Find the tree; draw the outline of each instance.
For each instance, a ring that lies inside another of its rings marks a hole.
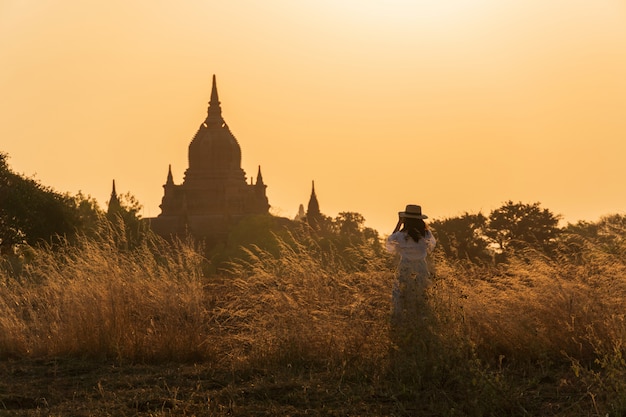
[[[50,242],[57,236],[72,238],[77,232],[96,227],[93,222],[100,214],[94,201],[80,194],[74,197],[67,194],[61,194],[48,187],[42,185],[34,179],[26,178],[11,171],[7,163],[7,155],[0,153],[0,247],[3,252],[10,252],[16,245],[23,244],[33,245],[42,242]]]
[[[558,236],[561,231],[557,226],[561,216],[552,214],[548,209],[542,209],[539,202],[531,204],[515,203],[508,201],[501,207],[492,211],[489,216],[485,233],[497,246],[501,252],[519,249],[529,246],[548,253],[554,248]]]
[[[340,234],[348,236],[358,236],[361,234],[364,227],[365,218],[361,214],[353,212],[341,212],[334,218],[334,223],[336,227],[336,231]]]
[[[117,238],[119,247],[125,249],[130,249],[135,247],[143,241],[149,231],[149,225],[142,220],[140,214],[142,206],[136,198],[131,193],[125,193],[118,197],[116,193],[113,193],[109,202],[106,217],[113,226],[118,234]]]
[[[361,214],[352,212],[341,212],[334,219],[320,213],[317,217],[318,221],[314,226],[303,220],[291,220],[268,215],[249,216],[243,219],[230,231],[227,242],[212,248],[209,254],[214,269],[218,269],[230,260],[245,259],[249,250],[255,252],[260,250],[278,257],[283,244],[289,246],[296,252],[304,247],[324,262],[335,265],[340,264],[344,269],[359,270],[380,258],[383,251],[379,236],[377,231],[364,225],[365,219]]]
[[[434,220],[430,225],[434,232],[438,245],[448,257],[456,259],[468,260],[474,262],[488,261],[492,258],[488,248],[488,240],[485,235],[487,219],[482,213],[474,214],[470,214],[466,213],[459,217],[448,218],[441,220]]]
[[[576,236],[593,243],[606,253],[617,255],[621,255],[626,253],[626,215],[614,214],[601,217],[599,221],[595,222],[580,221],[575,224],[568,224],[564,231],[569,237]]]
[[[85,195],[79,191],[75,196],[71,197],[74,201],[74,205],[77,211],[78,223],[77,231],[81,232],[89,236],[93,236],[98,229],[101,222],[105,214],[99,206],[97,201],[89,195]]]
[[[365,226],[365,217],[359,213],[353,212],[340,212],[332,221],[331,237],[335,242],[336,246],[343,250],[349,247],[363,245],[370,246],[378,252],[382,247],[378,233],[376,230]]]

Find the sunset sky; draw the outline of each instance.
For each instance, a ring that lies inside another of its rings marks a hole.
[[[342,210],[363,213],[367,225],[386,235],[395,225],[398,213],[407,203],[420,204],[432,220],[481,211],[486,215],[506,201],[538,202],[571,223],[626,211],[626,3],[622,0],[311,0],[131,0],[0,0],[0,152],[8,153],[11,168],[61,192],[89,194],[105,206],[115,178],[119,193],[131,192],[143,206],[143,217],[157,216],[169,163],[176,183],[183,182],[189,142],[204,119],[215,73],[224,117],[242,147],[242,167],[250,179],[260,164],[273,214],[291,217],[308,201],[313,179],[322,213],[334,217]]]

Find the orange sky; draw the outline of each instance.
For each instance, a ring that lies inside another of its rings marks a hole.
[[[294,217],[300,203],[307,204],[313,179],[322,212],[333,217],[341,210],[363,213],[369,225],[386,234],[395,226],[397,213],[408,203],[420,204],[431,218],[455,217],[466,211],[487,213],[508,201],[537,202],[571,222],[625,211],[626,147],[626,4],[621,0],[404,0],[266,0],[189,0],[182,2],[149,0],[90,2],[79,0],[0,0],[0,151],[9,153],[12,168],[62,192],[85,192],[105,205],[115,178],[119,193],[132,192],[144,206],[143,217],[157,216],[169,163],[178,184],[187,166],[187,146],[206,114],[212,74],[216,74],[224,118],[242,147],[243,167],[249,177],[261,166],[273,214]]]

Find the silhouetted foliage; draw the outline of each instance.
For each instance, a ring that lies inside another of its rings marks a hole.
[[[125,193],[114,200],[113,202],[109,202],[106,217],[112,224],[118,233],[118,245],[124,249],[130,249],[134,248],[141,243],[149,232],[149,225],[142,220],[140,214],[142,206],[136,198],[129,193]]]
[[[68,194],[61,194],[33,179],[26,178],[11,171],[7,163],[7,155],[0,153],[0,246],[5,253],[11,252],[16,245],[25,244],[33,245],[43,242],[52,243],[55,237],[60,236],[70,239],[78,232],[88,232],[94,229],[96,220],[102,214],[98,208],[94,200],[81,194],[73,197]]]
[[[380,239],[377,231],[371,228],[365,226],[365,219],[363,215],[355,212],[340,212],[332,221],[331,233],[337,237],[337,241],[341,247],[347,247],[355,245],[370,245],[374,247],[380,246]]]
[[[467,260],[475,263],[489,261],[492,259],[491,253],[488,248],[489,242],[485,234],[487,219],[482,213],[474,214],[465,213],[461,216],[432,221],[430,225],[437,240],[438,247],[444,252],[446,256],[452,259]]]
[[[555,248],[556,240],[560,232],[558,225],[560,216],[555,215],[548,210],[540,207],[540,203],[526,204],[520,202],[516,203],[509,201],[501,207],[494,210],[490,213],[485,234],[497,245],[498,250],[503,253],[529,247],[548,253]]]
[[[246,258],[246,250],[252,247],[257,247],[278,257],[278,244],[276,238],[277,235],[283,235],[286,231],[285,224],[288,220],[278,218],[269,214],[261,214],[259,215],[251,215],[244,218],[231,229],[226,242],[222,242],[209,249],[208,257],[211,263],[210,272],[214,273],[224,269],[228,269],[229,263],[235,260]]]
[[[596,248],[600,249],[609,254],[620,256],[626,254],[626,215],[614,214],[613,215],[603,216],[596,222],[580,221],[575,224],[568,224],[562,231],[569,237],[568,241],[570,252],[576,247],[582,246],[581,241],[591,242]],[[578,244],[573,242],[573,237],[577,237]]]
[[[378,232],[374,229],[365,226],[365,217],[359,213],[353,212],[340,212],[331,222],[330,232],[324,236],[336,249],[339,255],[344,261],[344,266],[350,270],[359,270],[363,268],[371,262],[373,258],[379,258],[383,253],[383,247]]]
[[[285,245],[291,245],[296,252],[304,247],[311,253],[316,253],[319,258],[335,265],[341,264],[341,267],[347,270],[356,270],[361,269],[380,257],[383,252],[381,242],[377,231],[364,225],[365,219],[361,214],[352,212],[341,212],[334,219],[320,213],[314,226],[310,225],[306,218],[299,220],[291,220],[270,215],[253,215],[245,217],[230,231],[227,241],[211,249],[208,255],[211,261],[213,272],[228,268],[228,262],[240,259],[247,259],[250,248],[255,251],[259,250],[277,257],[281,255],[278,239]]]

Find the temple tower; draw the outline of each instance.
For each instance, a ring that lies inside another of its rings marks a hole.
[[[149,220],[154,231],[164,236],[187,233],[191,233],[195,237],[204,238],[212,242],[224,239],[232,226],[247,215],[268,213],[269,205],[260,167],[257,174],[256,182],[247,183],[245,173],[241,166],[241,150],[240,145],[223,118],[216,82],[215,74],[212,81],[212,89],[206,119],[201,123],[188,148],[188,167],[184,174],[183,184],[178,185],[174,183],[171,166],[168,170],[159,216]]]
[[[312,181],[312,188],[311,195],[309,200],[306,214],[306,218],[308,223],[312,228],[317,229],[321,226],[322,215],[320,211],[319,204],[315,191],[314,181]]]
[[[113,180],[112,185],[112,190],[107,209],[107,216],[112,217],[121,212],[121,204],[118,197],[116,190],[116,187],[115,180]]]

